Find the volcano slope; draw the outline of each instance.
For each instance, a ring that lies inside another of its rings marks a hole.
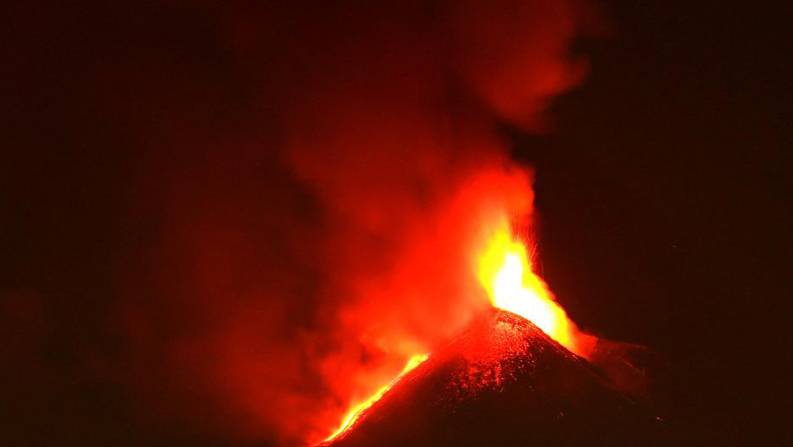
[[[511,313],[495,310],[476,321],[462,334],[397,383],[382,399],[365,412],[353,426],[326,445],[334,447],[405,446],[547,446],[592,445],[603,446],[668,445],[670,441],[663,422],[647,409],[617,390],[597,369],[550,338],[531,322]]]

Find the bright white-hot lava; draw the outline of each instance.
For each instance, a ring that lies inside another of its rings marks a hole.
[[[512,312],[525,318],[533,323],[549,336],[570,350],[585,357],[591,348],[594,338],[579,331],[561,307],[555,300],[547,285],[534,271],[532,261],[524,242],[513,236],[508,222],[505,220],[491,238],[482,253],[478,258],[478,279],[486,291],[491,303],[494,307]]]

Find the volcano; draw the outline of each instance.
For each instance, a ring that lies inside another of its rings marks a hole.
[[[556,342],[528,320],[507,311],[493,309],[473,322],[465,331],[400,380],[352,426],[324,446],[330,447],[407,446],[436,446],[641,445],[666,445],[669,441],[663,421],[646,407],[622,392],[596,367]]]

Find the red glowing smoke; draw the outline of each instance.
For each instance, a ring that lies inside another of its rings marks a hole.
[[[581,26],[579,1],[498,1],[359,3],[310,8],[261,6],[256,11],[234,10],[221,19],[230,54],[246,81],[257,86],[247,122],[226,122],[221,137],[206,138],[187,123],[165,130],[168,134],[188,133],[190,163],[176,163],[157,153],[141,167],[140,200],[131,214],[149,218],[153,236],[132,250],[122,279],[125,301],[122,308],[131,354],[130,378],[139,386],[144,407],[155,401],[168,420],[198,419],[215,432],[291,445],[320,440],[333,430],[351,402],[371,393],[399,372],[412,353],[429,351],[468,322],[487,303],[472,266],[473,245],[503,213],[530,220],[532,203],[531,174],[508,159],[509,143],[495,129],[503,120],[531,131],[540,127],[547,102],[581,78],[583,65],[568,55],[568,45]],[[160,152],[172,142],[150,143]]]

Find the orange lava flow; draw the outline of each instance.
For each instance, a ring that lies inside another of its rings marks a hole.
[[[422,363],[428,358],[428,354],[418,354],[410,357],[402,371],[390,382],[379,389],[365,400],[354,405],[347,413],[339,427],[329,436],[323,442],[328,442],[334,440],[353,426],[363,413],[375,403],[382,398],[384,394],[394,386],[402,377]]]
[[[532,261],[523,242],[513,236],[508,223],[504,222],[489,241],[484,251],[478,258],[478,279],[487,292],[492,305],[497,308],[509,311],[525,318],[533,323],[549,336],[574,353],[585,356],[591,347],[594,337],[581,333],[555,300],[546,283],[533,271]]]

